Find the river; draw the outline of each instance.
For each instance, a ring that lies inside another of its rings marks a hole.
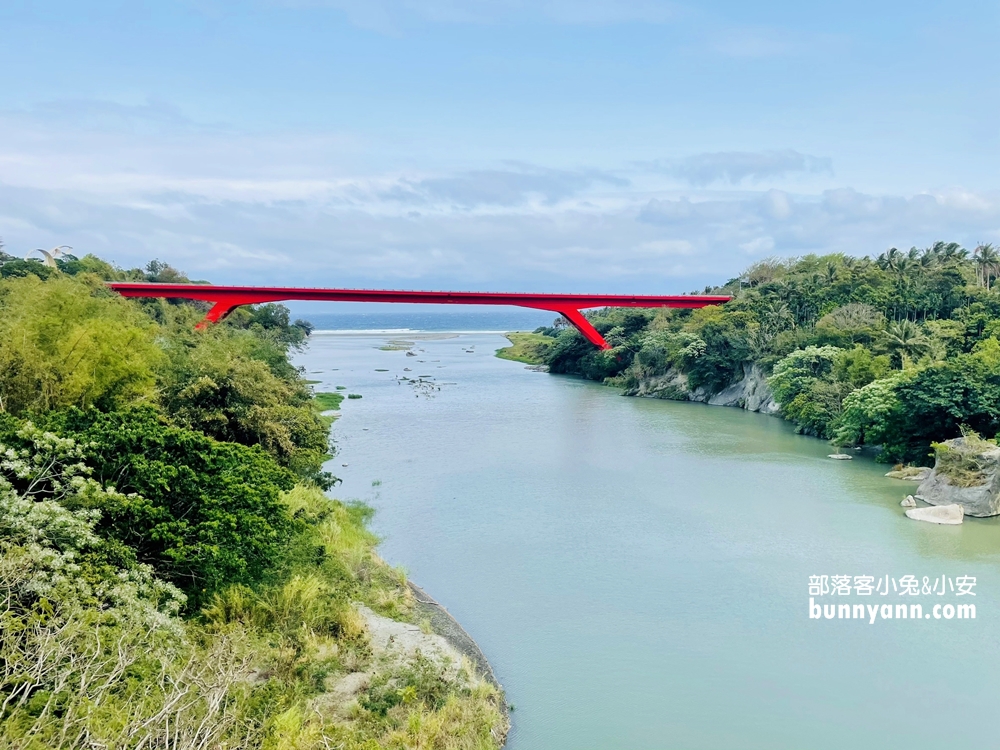
[[[373,504],[384,556],[445,605],[481,645],[515,708],[509,750],[781,749],[997,747],[995,697],[1000,694],[1000,640],[998,636],[1000,521],[969,520],[955,528],[906,520],[898,503],[916,485],[883,477],[887,467],[866,459],[833,462],[823,441],[797,436],[782,420],[729,408],[620,397],[614,389],[566,377],[543,374],[493,356],[506,342],[498,333],[415,340],[414,355],[379,348],[404,334],[315,335],[297,359],[322,391],[341,386],[363,398],[345,401],[333,431],[339,452],[329,468],[344,480],[333,494]],[[857,604],[975,602],[977,619],[835,620],[809,619],[809,575],[946,577],[976,576],[975,596],[827,595],[816,601]]]

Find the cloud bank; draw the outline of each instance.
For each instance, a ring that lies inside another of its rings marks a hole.
[[[693,186],[701,187],[720,182],[735,185],[746,182],[761,182],[769,179],[796,174],[833,174],[832,159],[803,154],[791,149],[775,151],[751,152],[721,152],[697,154],[685,158],[659,160],[646,164],[649,168],[679,179]]]
[[[685,291],[730,278],[758,257],[816,252],[878,253],[890,246],[926,245],[941,238],[966,243],[1000,240],[1000,194],[951,189],[907,195],[873,195],[832,183],[831,161],[790,150],[699,154],[612,169],[565,168],[517,163],[479,164],[449,170],[369,167],[363,149],[347,135],[299,133],[251,134],[190,125],[168,108],[153,106],[149,111],[84,108],[89,125],[27,113],[0,114],[0,235],[12,253],[67,243],[79,254],[93,252],[127,266],[156,257],[217,282],[625,292]],[[831,184],[811,192],[794,189],[795,175],[810,175]]]

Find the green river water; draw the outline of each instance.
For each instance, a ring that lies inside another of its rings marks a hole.
[[[332,431],[340,452],[329,468],[344,480],[333,494],[373,504],[384,556],[447,607],[481,645],[515,707],[510,750],[557,750],[909,748],[1000,748],[994,700],[1000,693],[1000,646],[998,642],[1000,521],[967,519],[961,527],[946,527],[906,520],[898,503],[916,485],[883,477],[886,467],[869,460],[832,461],[827,443],[796,435],[782,420],[729,408],[621,397],[613,388],[540,373],[492,356],[506,341],[495,333],[416,341],[416,357],[379,349],[391,335],[319,335],[297,359],[322,391],[341,385],[364,398],[346,401]],[[976,603],[976,620],[810,620],[809,575],[976,577],[975,596],[825,595],[818,602],[859,603]],[[403,377],[433,379],[433,387],[398,381]]]

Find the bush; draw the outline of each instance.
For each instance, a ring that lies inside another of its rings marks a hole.
[[[72,410],[47,416],[45,427],[83,443],[86,463],[93,468],[94,480],[119,492],[112,498],[100,498],[89,504],[102,511],[101,532],[135,550],[138,560],[151,564],[158,574],[182,588],[195,605],[220,588],[235,582],[251,583],[261,579],[276,560],[291,531],[280,493],[294,486],[294,477],[259,448],[219,442],[200,433],[171,426],[149,406],[108,414],[95,411]]]

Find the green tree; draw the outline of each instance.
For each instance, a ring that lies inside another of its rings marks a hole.
[[[830,423],[840,413],[842,394],[834,381],[833,372],[839,356],[844,354],[843,350],[830,346],[819,347],[812,346],[791,353],[776,364],[772,375],[768,381],[785,417],[796,423],[797,430],[825,437]]]
[[[754,322],[754,316],[744,311],[728,312],[720,306],[711,306],[693,311],[689,319],[684,325],[684,331],[693,335],[701,344],[694,342],[688,346],[682,356],[682,364],[691,388],[704,388],[713,394],[743,377],[742,364],[749,359],[750,353],[747,337],[749,324]]]
[[[916,359],[931,349],[931,343],[918,325],[908,320],[903,320],[889,324],[886,333],[886,346],[893,356],[897,365],[901,368],[907,367]]]
[[[964,425],[980,434],[992,437],[1000,430],[1000,342],[988,339],[975,352],[907,371],[872,383],[847,397],[836,431],[836,441],[843,444],[864,443],[883,446],[882,456],[885,460],[928,463],[932,443],[959,436]]]
[[[832,374],[834,380],[847,385],[850,390],[860,388],[888,375],[890,368],[890,358],[886,355],[874,355],[869,349],[857,344],[853,349],[842,351],[835,356]]]
[[[162,356],[155,342],[156,327],[132,305],[108,290],[93,276],[73,277],[58,274],[45,281],[35,275],[0,280],[0,410],[17,414],[29,410],[44,411],[72,406],[111,409],[128,404],[152,401],[155,397],[155,369]]]
[[[261,579],[277,559],[289,532],[289,520],[280,499],[280,491],[292,488],[294,477],[259,448],[217,441],[198,432],[172,426],[150,406],[109,413],[73,409],[46,417],[44,427],[84,445],[84,458],[98,484],[116,488],[116,495],[91,504],[102,513],[99,532],[135,550],[139,562],[151,565],[159,575],[182,588],[195,605],[212,592],[233,582],[251,583]]]
[[[166,411],[177,424],[201,431],[218,440],[259,446],[301,476],[328,485],[332,478],[321,473],[322,462],[328,457],[329,427],[310,405],[311,393],[299,374],[288,367],[282,348],[276,344],[261,343],[253,334],[218,327],[207,331],[187,332],[164,343],[169,355],[160,373],[161,399]],[[272,369],[270,358],[280,360]],[[259,359],[262,348],[267,359]]]

